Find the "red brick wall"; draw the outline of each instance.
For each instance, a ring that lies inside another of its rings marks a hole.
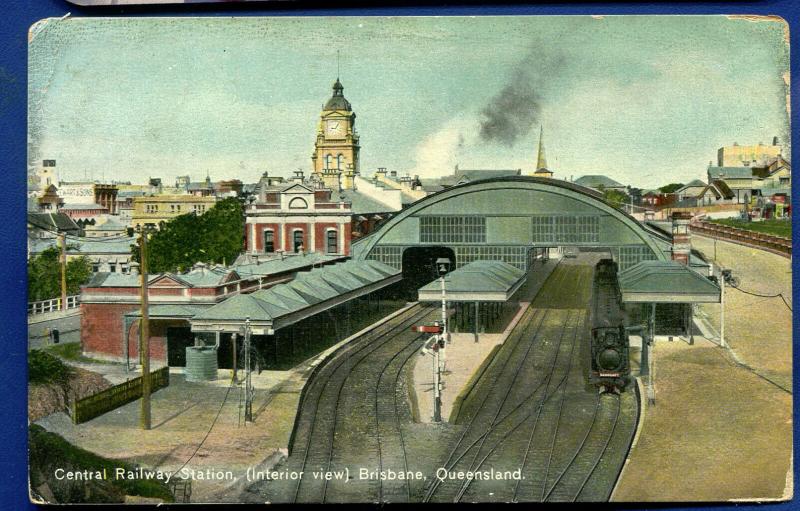
[[[315,226],[315,251],[322,253],[327,253],[327,229],[332,228],[337,230],[337,236],[341,236],[338,232],[338,224],[332,223],[317,223]],[[339,242],[338,237],[337,239],[337,245]]]
[[[348,222],[344,227],[344,255],[350,255],[350,249],[352,237],[352,225]]]
[[[275,250],[282,249],[281,244],[281,224],[277,223],[259,223],[255,225],[255,248],[257,252],[263,252],[264,248],[264,230],[271,228],[275,233],[274,238]],[[247,235],[249,239],[251,227],[248,224],[247,231]],[[248,247],[250,246],[248,241]]]
[[[81,344],[83,353],[96,353],[106,356],[122,358],[124,354],[123,347],[123,317],[126,313],[134,311],[139,307],[135,304],[109,304],[81,303]]]

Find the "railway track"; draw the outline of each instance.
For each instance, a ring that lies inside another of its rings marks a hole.
[[[587,387],[586,309],[591,268],[575,264],[552,275],[533,304],[528,308],[499,351],[466,392],[454,424],[425,425],[413,423],[404,376],[427,336],[411,332],[410,326],[435,320],[439,310],[417,305],[340,349],[315,371],[302,396],[289,456],[276,470],[304,473],[299,479],[256,484],[248,490],[269,502],[560,501],[607,500],[628,450],[635,426],[638,402],[632,393],[599,396],[596,389]],[[517,469],[523,478],[437,478],[443,468],[445,473],[512,473]],[[422,471],[426,479],[381,478],[381,472],[406,473]],[[343,475],[329,478],[314,477],[315,471]],[[367,470],[371,477],[359,477],[359,470]]]
[[[508,355],[504,361],[497,360],[475,384],[485,391],[470,389],[468,396],[474,404],[465,404],[463,416],[466,426],[443,466],[449,475],[473,474],[473,479],[433,479],[424,496],[425,501],[450,502],[607,500],[625,457],[635,428],[636,400],[632,395],[600,397],[594,389],[587,389],[585,356],[586,311],[575,306],[586,302],[579,296],[566,301],[549,300],[546,292],[533,306],[551,303],[562,309],[530,309],[520,323],[521,331],[507,342]],[[548,286],[549,291],[560,290],[571,282],[579,289],[585,289],[592,272],[584,270],[578,273],[562,272]],[[618,403],[616,414],[609,413],[609,403]],[[514,478],[516,468],[521,478]],[[502,474],[499,480],[493,474]]]
[[[387,468],[406,471],[407,462],[399,408],[406,403],[397,399],[396,391],[403,367],[420,347],[426,336],[409,331],[412,326],[433,318],[437,314],[436,310],[417,305],[344,347],[317,370],[303,395],[293,437],[291,454],[282,469],[290,472],[303,473],[303,477],[292,481],[273,481],[265,487],[265,498],[275,502],[323,502],[349,500],[348,495],[354,492],[356,500],[408,499],[410,488],[377,478],[365,480],[353,479],[353,472],[364,466],[379,473]],[[337,474],[346,473],[345,468],[350,468],[350,479],[315,477],[315,472]]]

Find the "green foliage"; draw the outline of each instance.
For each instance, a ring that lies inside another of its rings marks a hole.
[[[152,273],[184,271],[197,262],[214,263],[231,263],[241,252],[243,245],[244,219],[242,205],[237,198],[227,198],[217,203],[203,215],[188,214],[179,216],[168,222],[158,231],[153,233],[148,240],[148,271]],[[139,248],[138,243],[133,249],[133,260],[139,261]]]
[[[684,183],[670,183],[670,184],[663,186],[659,188],[659,191],[666,194],[670,193],[674,193],[675,191],[685,185],[682,184]]]
[[[72,373],[72,369],[55,356],[42,350],[35,349],[28,352],[28,376],[30,384],[57,384],[61,386],[66,385]]]
[[[28,262],[28,301],[35,301],[46,300],[61,297],[61,265],[59,260],[61,252],[60,248],[52,247],[47,249],[37,256],[32,258]],[[83,256],[77,258],[73,258],[68,261],[66,267],[67,294],[72,295],[80,293],[80,286],[88,282],[92,274],[90,261],[87,257]]]
[[[769,219],[761,221],[750,221],[738,219],[717,219],[710,222],[746,230],[783,237],[791,239],[792,235],[791,226],[791,219]]]
[[[40,426],[34,424],[29,426],[29,459],[31,488],[35,489],[46,483],[58,503],[94,503],[123,502],[125,495],[132,495],[160,498],[170,503],[174,500],[168,486],[159,480],[131,479],[118,479],[114,477],[116,467],[131,470],[135,467],[129,463],[108,459],[70,444],[59,435],[47,431]],[[54,473],[59,468],[69,471],[101,471],[105,468],[108,479],[81,481],[57,480]]]
[[[603,190],[603,194],[606,201],[618,208],[621,207],[629,202],[629,197],[626,193],[616,190]]]

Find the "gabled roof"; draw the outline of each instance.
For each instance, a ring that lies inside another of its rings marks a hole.
[[[727,178],[734,179],[741,179],[752,178],[753,174],[753,168],[749,167],[730,167],[708,166],[708,175],[710,179],[723,179]]]
[[[347,189],[332,193],[332,200],[340,200],[350,203],[353,214],[360,215],[388,213],[396,211],[396,208],[392,207],[356,190],[350,189]]]
[[[452,301],[504,301],[511,297],[524,281],[525,271],[501,261],[479,260],[467,264],[449,273],[445,280],[448,299]],[[419,289],[419,300],[424,301],[441,300],[441,284],[437,279]]]
[[[699,179],[695,179],[684,185],[676,190],[675,193],[679,193],[684,191],[690,188],[702,188],[707,186],[707,183]]]
[[[401,271],[377,261],[347,261],[299,273],[294,280],[249,294],[237,295],[197,314],[193,319],[197,321],[214,320],[223,320],[233,322],[242,322],[248,317],[254,321],[272,322],[278,319],[301,311],[312,306],[336,299],[346,293],[392,278],[398,279]]]
[[[39,213],[27,212],[27,223],[33,227],[49,231],[78,232],[80,228],[70,217],[63,213]]]
[[[586,187],[596,189],[601,187],[608,188],[624,188],[624,185],[604,175],[585,175],[574,180],[575,184]]]
[[[287,186],[283,186],[279,188],[282,193],[285,193],[294,191],[294,193],[314,193],[314,190],[306,185],[295,182],[290,184]],[[295,188],[299,188],[303,190],[294,190]]]
[[[718,303],[720,298],[720,289],[717,285],[680,262],[674,261],[657,261],[652,260],[640,262],[618,274],[618,279],[624,302],[655,303]]]

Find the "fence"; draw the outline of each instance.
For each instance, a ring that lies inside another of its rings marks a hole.
[[[692,232],[703,235],[761,249],[787,257],[791,257],[792,253],[792,244],[791,239],[737,228],[703,221],[699,221],[691,224],[691,228]]]
[[[28,315],[42,314],[61,310],[61,297],[52,299],[34,302],[28,302]],[[66,303],[68,309],[73,309],[79,306],[79,295],[67,296]]]
[[[78,424],[85,422],[114,409],[141,398],[142,394],[142,377],[138,377],[126,382],[116,385],[91,396],[76,400],[72,403],[71,412],[73,423]],[[164,367],[150,373],[151,391],[154,392],[169,385],[169,367]]]

